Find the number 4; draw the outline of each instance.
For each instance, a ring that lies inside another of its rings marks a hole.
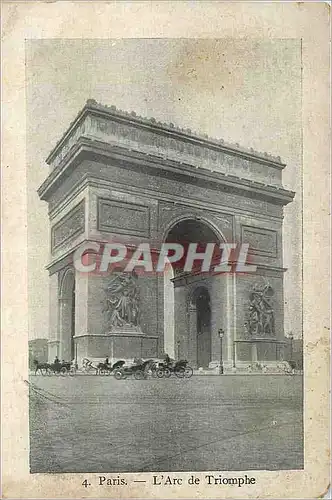
[[[91,486],[90,482],[89,484],[87,479],[86,478],[82,483],[83,486],[87,488],[89,486]]]

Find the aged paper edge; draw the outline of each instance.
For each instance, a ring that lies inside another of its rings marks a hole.
[[[2,489],[4,498],[111,498],[230,498],[235,494],[232,486],[226,486],[206,489],[150,487],[149,483],[132,483],[127,489],[98,487],[82,492],[81,482],[95,474],[29,474],[28,408],[27,388],[23,381],[28,377],[27,350],[28,340],[27,239],[25,134],[25,39],[44,38],[131,38],[139,37],[196,38],[248,37],[253,38],[302,38],[303,60],[303,220],[304,227],[303,266],[304,347],[305,361],[305,469],[295,471],[254,471],[257,485],[237,489],[236,498],[316,498],[324,494],[329,484],[329,273],[329,211],[328,204],[329,154],[329,118],[328,114],[329,90],[329,5],[325,3],[243,3],[197,2],[194,10],[189,2],[156,2],[152,4],[137,2],[106,3],[102,2],[22,3],[9,2],[2,5],[3,70],[3,173],[2,214],[3,218],[2,259],[3,294],[2,377]],[[132,479],[147,478],[150,474],[124,474]]]

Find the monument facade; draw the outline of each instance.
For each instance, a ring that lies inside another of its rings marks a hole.
[[[162,356],[165,351],[174,358],[186,358],[192,366],[205,368],[220,360],[221,350],[225,369],[249,365],[255,362],[274,363],[283,358],[284,337],[283,320],[283,257],[282,253],[283,207],[292,201],[294,194],[282,187],[282,172],[285,166],[280,159],[219,141],[151,119],[142,118],[89,100],[46,160],[50,167],[49,175],[38,191],[41,199],[48,203],[51,235],[50,261],[48,267],[50,278],[50,314],[49,359],[53,360],[56,355],[61,359],[102,359],[107,356],[113,359]],[[145,242],[150,244],[156,253],[164,242],[249,244],[249,261],[258,267],[255,273],[225,273],[217,274],[190,272],[168,266],[164,273],[125,273],[120,269],[110,273],[83,273],[76,270],[73,261],[73,252],[85,242],[98,242],[103,245],[109,242],[123,241],[133,249]]]

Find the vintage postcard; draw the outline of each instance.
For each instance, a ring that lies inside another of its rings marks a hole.
[[[3,498],[319,498],[329,488],[329,178],[329,5],[324,3],[120,2],[3,3],[3,241],[2,432]]]

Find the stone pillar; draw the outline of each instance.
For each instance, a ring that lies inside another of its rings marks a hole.
[[[232,367],[236,367],[236,349],[235,340],[237,340],[236,329],[237,325],[236,320],[236,274],[232,273],[227,275],[227,308],[228,312],[227,325],[227,331],[229,332],[228,339],[228,354],[229,352],[228,361]]]
[[[257,362],[258,358],[257,349],[257,345],[254,341],[251,346],[251,356],[252,362]]]
[[[172,281],[173,275],[172,268],[169,266],[166,270],[163,276],[158,276],[158,282],[163,284],[163,291],[162,298],[163,302],[161,304],[161,299],[160,299],[158,311],[163,309],[164,331],[164,350],[171,358],[175,358],[176,352],[175,337],[174,312],[174,285]]]
[[[188,359],[188,319],[187,302],[186,304],[187,292],[186,287],[182,285],[181,286],[177,285],[179,286],[175,286],[174,292],[174,296],[175,336],[175,358],[181,357],[180,358]]]
[[[197,367],[197,309],[193,304],[189,304],[188,309],[188,343],[189,341],[188,358],[189,364],[193,367]]]
[[[233,274],[226,273],[214,276],[211,281],[211,321],[211,331],[212,361],[220,361],[220,339],[217,331],[221,328],[224,330],[223,345],[223,361],[225,369],[230,369],[234,366],[235,350],[234,340],[236,340],[236,276]]]
[[[75,334],[74,338],[75,344],[75,354],[77,358],[78,365],[81,366],[82,359],[88,356],[88,316],[89,312],[88,303],[88,282],[89,278],[88,274],[76,272],[75,277]]]
[[[162,357],[166,351],[170,357],[173,357],[174,349],[174,298],[173,283],[169,282],[170,290],[165,289],[165,276],[162,274],[156,276],[156,289],[157,297],[156,308],[157,326],[156,331],[152,333],[158,336],[158,356]],[[168,300],[168,312],[166,306],[166,300]],[[167,298],[165,295],[166,292],[170,292]]]
[[[223,361],[228,361],[229,352],[228,345],[228,340],[230,333],[228,330],[229,326],[229,322],[228,318],[230,313],[228,309],[227,296],[228,291],[227,274],[218,274],[220,275],[213,276],[211,280],[211,343],[212,361],[220,361],[220,339],[218,335],[218,331],[221,327],[224,331],[223,346]]]
[[[70,298],[59,298],[60,320],[60,362],[63,358],[66,361],[70,361],[71,355],[71,313],[72,315],[71,306],[72,306]]]
[[[58,274],[56,273],[51,275],[49,279],[49,320],[50,318],[48,340],[49,338],[48,347],[48,361],[53,362],[56,356],[59,356],[59,346],[60,342],[59,327],[59,319],[58,296]]]

